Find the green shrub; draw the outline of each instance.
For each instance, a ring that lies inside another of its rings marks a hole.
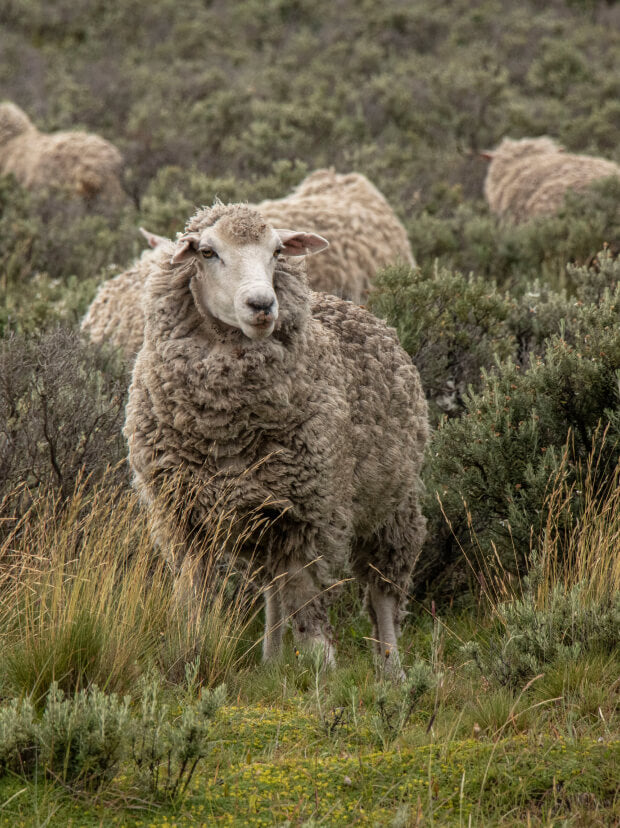
[[[545,341],[544,354],[524,370],[511,361],[500,364],[494,373],[487,376],[484,389],[466,397],[466,410],[461,418],[441,422],[433,436],[426,473],[427,511],[431,521],[431,537],[443,537],[443,546],[430,551],[423,565],[439,567],[461,559],[462,551],[480,571],[494,559],[509,571],[522,568],[531,548],[535,548],[547,519],[546,503],[553,480],[559,475],[576,481],[579,468],[592,452],[601,426],[608,429],[598,474],[615,467],[619,454],[620,436],[618,419],[620,356],[620,292],[607,293],[599,304],[577,307],[563,334],[555,334]],[[450,529],[442,536],[445,515]],[[574,502],[574,515],[579,513],[579,499]]]
[[[406,676],[401,683],[395,683],[391,681],[384,681],[377,684],[372,705],[371,727],[380,741],[384,750],[387,750],[394,740],[403,732],[422,697],[429,691],[436,687],[438,679],[429,664],[419,659],[406,671]]]
[[[122,761],[130,762],[130,767],[152,795],[176,800],[184,795],[200,760],[211,750],[211,728],[213,719],[225,700],[226,690],[223,684],[213,690],[203,690],[199,698],[188,700],[176,719],[172,718],[168,705],[162,700],[159,680],[152,678],[143,683],[141,707],[137,713],[132,713],[129,696],[121,699],[115,694],[106,694],[94,686],[67,697],[55,682],[49,689],[42,714],[38,720],[30,701],[13,699],[0,708],[0,775],[12,770],[28,776],[43,773],[64,783],[72,789],[99,790],[114,778]]]
[[[535,578],[525,580],[523,594],[520,598],[500,604],[496,609],[503,628],[501,634],[491,636],[487,643],[475,639],[464,645],[463,652],[471,659],[474,672],[502,685],[516,687],[525,683],[558,662],[577,663],[588,652],[615,653],[620,635],[620,594],[599,602],[590,598],[584,602],[579,583],[566,592],[561,584],[557,584],[547,596],[547,602],[544,608],[537,606]]]
[[[455,416],[464,409],[463,397],[468,387],[481,388],[482,370],[492,368],[497,358],[507,358],[515,352],[515,343],[506,323],[510,310],[509,300],[499,294],[494,284],[473,276],[467,277],[436,266],[413,270],[405,266],[394,266],[386,269],[377,276],[375,287],[369,298],[369,305],[373,312],[384,319],[397,330],[400,342],[412,358],[420,373],[423,387],[432,404],[432,420],[437,421],[443,411]]]
[[[107,695],[94,686],[68,698],[54,682],[48,692],[45,707],[36,733],[40,767],[47,773],[60,779],[68,785],[96,789],[112,778],[117,771],[126,749],[126,735],[130,720],[130,699],[126,696],[122,701],[114,694]]]
[[[130,742],[131,757],[141,779],[152,795],[173,799],[185,793],[199,761],[207,755],[211,747],[211,721],[226,699],[226,689],[223,684],[214,689],[203,689],[199,698],[192,704],[186,706],[175,721],[171,721],[168,706],[162,701],[159,681],[153,677],[148,681],[143,683],[141,707],[131,729]]]
[[[37,758],[36,749],[36,734],[35,711],[30,699],[26,698],[15,698],[0,708],[0,776],[10,772],[26,774],[31,773],[34,769]]]

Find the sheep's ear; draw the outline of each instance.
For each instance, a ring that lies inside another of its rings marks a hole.
[[[139,231],[143,236],[146,240],[148,244],[151,248],[155,248],[164,242],[169,240],[164,237],[153,233],[152,233],[144,228],[139,226]]]
[[[198,234],[193,233],[183,235],[177,240],[175,252],[171,259],[171,264],[175,264],[180,263],[186,260],[191,256],[194,255],[197,250],[200,238]]]
[[[318,234],[282,229],[276,229],[275,231],[278,235],[282,244],[282,255],[287,256],[299,256],[318,253],[329,246],[329,242]]]
[[[479,157],[488,161],[492,161],[494,157],[494,153],[490,151],[482,151],[478,153]]]

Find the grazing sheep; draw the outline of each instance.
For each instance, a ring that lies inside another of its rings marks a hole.
[[[584,191],[595,180],[612,176],[620,176],[620,166],[610,161],[595,157],[565,153],[560,146],[547,137],[516,139],[505,138],[493,152],[483,154],[490,162],[484,186],[484,192],[491,211],[518,224],[538,215],[553,214],[560,208],[568,190]]]
[[[122,158],[118,150],[107,141],[96,135],[80,131],[59,132],[51,134],[42,134],[17,105],[8,102],[0,104],[0,174],[12,173],[23,187],[34,190],[50,189],[76,196],[88,203],[104,203],[116,204],[127,200],[120,181]]]
[[[346,298],[361,304],[378,269],[398,261],[414,265],[414,260],[405,230],[383,196],[364,176],[354,173],[343,175],[330,170],[318,170],[307,177],[293,193],[283,199],[263,202],[255,206],[270,223],[280,226],[302,226],[308,230],[331,237],[333,241],[318,262],[311,259],[308,263],[308,277],[311,288]],[[140,295],[151,258],[146,252],[130,269],[101,287],[81,326],[96,343],[106,340],[122,348],[128,359],[134,359],[142,340],[143,313]],[[162,237],[149,234],[160,241]]]
[[[144,315],[142,303],[142,294],[145,281],[157,247],[168,240],[161,236],[151,233],[143,228],[139,228],[152,249],[148,249],[125,271],[105,282],[100,286],[81,323],[81,329],[94,342],[100,344],[106,342],[119,347],[128,361],[132,361],[141,348],[144,332]]]
[[[333,239],[329,248],[319,260],[309,260],[307,264],[309,284],[313,290],[322,291],[362,304],[378,270],[400,261],[413,266],[415,262],[405,229],[384,197],[365,176],[357,173],[339,174],[332,169],[320,169],[311,174],[290,194],[283,199],[262,201],[256,207],[273,226],[299,226]]]
[[[332,661],[332,635],[326,608],[330,578],[346,561],[366,588],[367,607],[373,623],[376,652],[391,672],[401,675],[397,641],[402,603],[426,530],[420,507],[420,468],[428,434],[427,407],[416,370],[391,329],[367,311],[335,297],[309,292],[304,265],[292,258],[321,250],[328,244],[316,234],[272,228],[254,208],[219,203],[196,212],[176,243],[161,244],[153,256],[144,296],[146,338],[135,363],[125,425],[134,484],[149,507],[154,538],[165,548],[171,535],[176,539],[169,552],[177,577],[177,595],[193,576],[193,595],[200,586],[200,572],[187,549],[214,516],[228,525],[232,542],[246,539],[241,553],[253,556],[265,575],[266,623],[263,651],[267,658],[279,653],[284,623],[290,618],[302,642],[324,646],[327,660]],[[168,513],[157,514],[157,498],[171,480],[180,478],[180,504],[190,504],[189,527]],[[272,521],[265,533],[246,538],[247,525],[262,512]],[[179,544],[178,532],[188,532]]]

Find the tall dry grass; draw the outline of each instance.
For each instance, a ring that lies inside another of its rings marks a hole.
[[[107,690],[131,694],[140,675],[157,666],[172,680],[184,678],[186,661],[199,659],[199,679],[210,686],[227,679],[256,647],[248,630],[258,612],[257,590],[250,587],[255,574],[251,568],[237,569],[235,555],[224,555],[223,530],[215,529],[196,552],[202,556],[204,587],[192,607],[175,602],[171,569],[154,549],[146,514],[133,491],[103,482],[92,489],[81,483],[66,502],[49,493],[39,493],[19,522],[6,531],[0,545],[0,693],[4,695],[27,694],[40,701],[54,680],[67,692],[95,684]],[[169,505],[169,498],[160,504],[163,510]]]
[[[554,589],[561,586],[566,593],[578,586],[581,601],[585,604],[606,602],[620,591],[620,463],[610,469],[605,464],[608,435],[604,430],[597,438],[585,463],[578,467],[576,475],[571,481],[567,473],[568,452],[565,451],[560,469],[553,482],[546,504],[547,520],[532,562],[535,573],[536,604],[541,609],[545,608]]]
[[[620,463],[610,468],[608,458],[617,454],[608,443],[607,429],[601,429],[594,437],[589,456],[575,467],[572,460],[571,439],[570,434],[558,468],[550,480],[542,511],[547,516],[541,532],[531,537],[525,581],[519,571],[520,550],[514,549],[514,572],[508,571],[493,545],[491,556],[482,550],[477,540],[472,518],[464,503],[471,533],[473,554],[461,547],[461,551],[487,605],[493,613],[503,603],[522,598],[533,589],[536,609],[544,610],[559,587],[566,593],[578,586],[580,600],[584,605],[606,603],[620,592]]]

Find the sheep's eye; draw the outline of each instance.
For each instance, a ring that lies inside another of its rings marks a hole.
[[[217,254],[213,249],[207,248],[208,249],[203,249],[200,251],[203,258],[208,259],[216,257],[217,259]]]
[[[280,254],[281,254],[282,250],[282,248],[280,247],[278,247],[274,250],[273,257],[277,259]]]

